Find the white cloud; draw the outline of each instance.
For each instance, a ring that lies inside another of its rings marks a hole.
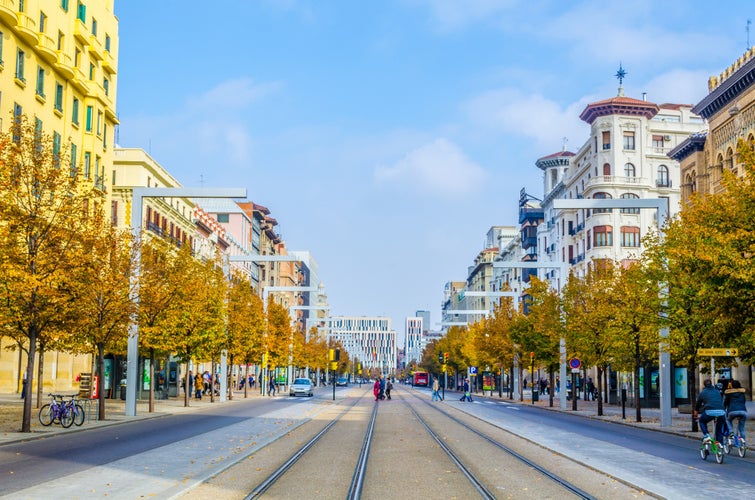
[[[680,69],[675,69],[659,75],[647,82],[645,87],[648,93],[648,100],[659,104],[667,102],[679,104],[690,104],[695,105],[706,96],[708,92],[707,85],[708,74],[703,71],[695,71]]]
[[[438,138],[432,142],[415,149],[391,166],[379,166],[375,169],[374,176],[379,183],[400,185],[405,188],[440,195],[464,195],[476,190],[485,179],[487,175],[484,169],[469,159],[458,146],[444,138]]]
[[[519,4],[519,0],[467,0],[463,1],[453,0],[405,0],[410,4],[424,6],[429,10],[432,21],[438,30],[442,32],[449,32],[464,28],[471,24],[486,21],[500,17],[502,13],[510,11]]]
[[[462,110],[473,124],[506,137],[525,137],[533,140],[537,149],[546,154],[552,153],[554,148],[560,147],[565,136],[570,141],[571,149],[576,149],[586,138],[589,132],[586,125],[578,118],[588,101],[584,99],[564,107],[538,94],[526,94],[517,89],[506,88],[487,92],[473,98],[462,104]]]

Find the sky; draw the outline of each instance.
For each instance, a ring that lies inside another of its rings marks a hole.
[[[404,319],[419,310],[431,311],[431,329],[438,330],[445,282],[465,280],[491,226],[518,225],[518,201],[521,188],[541,199],[544,181],[535,160],[566,148],[574,152],[589,138],[589,126],[578,119],[587,104],[617,95],[619,65],[625,69],[624,95],[657,103],[696,104],[707,95],[707,80],[733,63],[755,39],[747,30],[755,5],[746,0],[732,0],[716,10],[708,0],[636,0],[632,2],[521,0],[226,0],[210,11],[206,2],[186,0],[114,0],[120,36],[117,86],[118,146],[144,149],[185,187],[245,187],[250,200],[268,207],[289,250],[309,251],[317,261],[333,316],[389,316],[400,339],[404,334]]]

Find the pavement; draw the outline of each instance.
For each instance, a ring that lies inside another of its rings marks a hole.
[[[108,399],[106,403],[106,418],[103,422],[96,419],[96,401],[87,406],[87,419],[81,427],[74,426],[66,429],[56,424],[46,427],[41,425],[37,417],[38,409],[32,407],[32,430],[29,434],[20,432],[23,407],[19,394],[0,393],[0,446],[5,444],[43,438],[62,433],[81,432],[98,427],[116,425],[141,419],[158,418],[168,415],[196,411],[210,406],[228,404],[245,398],[242,390],[233,393],[233,401],[221,402],[217,395],[214,402],[210,402],[209,396],[204,396],[202,400],[191,399],[189,406],[185,408],[183,398],[173,398],[155,401],[155,411],[150,414],[147,401],[138,400],[136,416],[125,416],[125,401]],[[532,403],[530,391],[526,391],[522,401],[509,400],[504,393],[503,401],[538,407],[544,410],[568,412],[586,418],[598,419],[622,425],[627,425],[699,439],[702,437],[700,431],[692,432],[691,415],[679,413],[677,408],[672,408],[671,426],[661,427],[660,408],[641,408],[641,422],[636,422],[635,408],[627,406],[622,416],[622,406],[603,404],[603,416],[597,416],[597,401],[577,400],[577,410],[572,410],[572,402],[567,400],[567,409],[561,410],[556,394],[551,408],[548,395],[542,395],[537,402]],[[755,403],[749,400],[747,404],[749,417],[746,424],[746,432],[750,443],[755,443]],[[480,394],[472,394],[473,398],[501,400],[496,393],[487,397]],[[257,389],[248,393],[249,398],[262,397]],[[447,391],[446,395],[450,398],[458,397],[460,393],[453,391]],[[275,397],[290,397],[287,395],[276,395]],[[749,444],[747,448],[754,449],[753,445]],[[329,390],[321,388],[317,391]]]

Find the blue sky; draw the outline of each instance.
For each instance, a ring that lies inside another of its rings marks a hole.
[[[542,198],[542,176],[534,161],[563,148],[578,150],[590,132],[578,116],[587,103],[615,96],[619,63],[626,69],[625,95],[654,102],[697,103],[707,94],[707,77],[721,72],[745,51],[748,40],[746,25],[753,12],[749,1],[735,0],[714,11],[709,1],[647,1],[391,0],[379,1],[229,0],[213,11],[204,3],[181,0],[115,0],[120,32],[117,102],[119,146],[144,148],[186,187],[247,187],[250,199],[269,208],[290,250],[309,250],[318,261],[333,315],[384,315],[392,318],[394,328],[403,338],[404,318],[421,309],[431,310],[433,328],[438,328],[444,283],[465,279],[491,225],[516,225],[519,189]]]

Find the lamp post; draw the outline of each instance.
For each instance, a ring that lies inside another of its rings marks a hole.
[[[596,209],[627,208],[656,209],[656,225],[661,238],[663,234],[662,229],[664,221],[668,218],[668,199],[660,198],[635,199],[631,198],[620,198],[616,199],[559,199],[553,200],[553,209]],[[671,416],[671,386],[670,355],[666,347],[666,339],[669,333],[668,326],[663,326],[660,330],[661,343],[659,349],[660,395],[661,427],[670,427],[672,423]],[[665,316],[667,313],[664,308],[660,315]],[[666,294],[665,286],[661,293]]]
[[[140,296],[140,288],[139,283],[141,263],[141,250],[139,244],[142,232],[143,198],[160,197],[191,198],[236,198],[243,199],[248,195],[245,188],[157,188],[137,187],[132,189],[131,223],[133,240],[134,270],[130,278],[131,294],[131,300],[136,307],[130,322],[127,349],[126,399],[125,412],[126,416],[136,416],[136,392],[138,380],[138,343],[139,337],[138,308]]]

